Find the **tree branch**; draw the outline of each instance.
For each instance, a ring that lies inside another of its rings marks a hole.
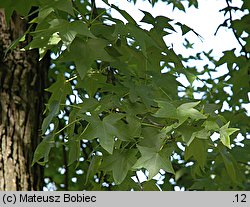
[[[234,35],[240,45],[242,49],[242,50],[245,54],[246,59],[249,59],[248,55],[249,51],[248,52],[245,46],[244,46],[240,40],[240,38],[237,34],[235,29],[232,27],[231,26]],[[232,11],[233,10],[229,9],[229,19],[232,26],[233,19],[232,16]],[[229,5],[229,0],[226,0],[226,1],[228,8],[231,8],[230,3]]]

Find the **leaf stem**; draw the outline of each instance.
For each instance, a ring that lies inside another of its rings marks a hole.
[[[83,135],[89,126],[90,124],[89,122],[82,132],[79,137]]]
[[[86,16],[82,15],[82,13],[78,10],[77,6],[74,1],[72,1],[73,5],[73,10],[74,10],[81,15],[82,18],[84,19],[85,23],[89,23],[89,21],[84,17]]]
[[[68,104],[70,105],[66,104],[59,104],[62,106],[67,106],[78,109],[81,109],[81,107],[74,105],[70,104],[72,105]]]
[[[102,12],[92,20],[90,24],[92,25],[93,23],[94,22],[107,11],[104,11]]]
[[[75,123],[81,120],[82,120],[82,118],[78,118],[80,119],[77,119],[68,124],[64,127],[55,133],[55,135],[59,134],[60,133],[65,129]]]
[[[169,99],[169,100],[173,101],[171,97],[160,87],[159,88]]]
[[[147,126],[156,128],[161,129],[163,127],[155,125],[147,123],[141,123],[142,126]]]
[[[67,83],[77,78],[77,76],[74,76],[66,80],[66,84]]]

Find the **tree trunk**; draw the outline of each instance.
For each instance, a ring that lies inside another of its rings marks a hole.
[[[36,50],[25,52],[21,51],[19,46],[4,57],[4,52],[11,42],[22,35],[27,28],[26,22],[20,18],[17,14],[13,14],[9,25],[6,25],[5,18],[3,10],[0,10],[0,190],[14,191],[19,190],[41,190],[43,182],[42,173],[42,169],[37,165],[31,166],[34,151],[40,139],[41,131],[40,133],[42,112],[44,104],[44,94],[45,82],[49,65],[49,57],[40,62],[38,60],[39,56]]]

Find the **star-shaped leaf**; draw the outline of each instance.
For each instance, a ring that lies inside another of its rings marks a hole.
[[[149,172],[148,180],[149,178],[149,180],[153,178],[159,171],[161,169],[174,174],[174,170],[171,163],[169,158],[172,152],[172,149],[170,148],[165,148],[160,151],[157,151],[153,148],[138,146],[138,150],[139,149],[141,153],[141,157],[139,158],[133,167],[133,168],[138,169],[144,168],[148,170]]]
[[[113,154],[105,158],[103,164],[102,162],[101,168],[107,170],[111,170],[113,173],[114,180],[116,184],[120,184],[124,180],[127,175],[128,171],[129,171],[136,161],[136,157],[135,156],[137,152],[137,150],[136,149],[124,150],[118,149],[120,150],[115,150]]]
[[[90,140],[95,138],[99,138],[100,145],[107,151],[111,154],[113,153],[114,143],[114,138],[119,136],[120,134],[119,129],[122,129],[119,126],[120,122],[118,121],[125,116],[122,114],[111,114],[107,116],[102,120],[100,120],[100,118],[93,115],[89,118],[90,122],[89,126],[86,130],[80,137],[80,139],[85,139]]]
[[[207,151],[208,145],[206,140],[198,139],[194,139],[190,145],[185,148],[185,152],[184,156],[185,160],[187,160],[192,157],[193,159],[197,161],[198,166],[203,170],[206,163],[207,155]]]
[[[194,107],[198,105],[201,102],[193,102],[185,103],[181,105],[177,108],[171,103],[167,101],[158,100],[154,100],[158,103],[159,109],[154,115],[156,117],[165,118],[178,119],[179,121],[178,125],[175,125],[176,129],[179,126],[189,118],[194,119],[192,120],[206,119],[207,117],[196,109]]]
[[[228,127],[230,123],[229,121],[228,123],[221,127],[219,131],[220,133],[220,139],[223,144],[230,149],[231,149],[230,142],[230,138],[229,136],[235,132],[239,130],[240,129],[234,128],[228,128]]]
[[[86,40],[76,37],[69,47],[69,50],[65,50],[61,56],[59,60],[63,62],[66,61],[74,61],[76,66],[76,69],[82,79],[84,78],[94,61],[97,60],[109,61],[109,62],[113,61],[113,58],[109,55],[105,49],[106,45],[107,46],[108,42],[103,39],[98,38]]]
[[[204,119],[208,118],[196,109],[193,108],[198,105],[201,102],[191,102],[189,103],[185,103],[181,105],[177,108],[177,114],[180,124],[184,122],[186,119],[190,118],[195,120]]]
[[[171,103],[167,101],[155,100],[158,103],[159,109],[154,115],[155,117],[166,118],[176,118],[177,116],[177,111],[175,110],[177,110],[175,106]]]

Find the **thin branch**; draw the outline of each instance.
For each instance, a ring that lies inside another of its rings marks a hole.
[[[65,187],[64,185],[64,190],[67,191],[69,190],[69,178],[68,167],[67,156],[67,152],[64,144],[63,146],[63,159],[65,171],[64,176],[64,183]]]
[[[144,126],[152,127],[160,129],[162,129],[162,126],[160,126],[152,124],[142,122],[141,125]]]
[[[249,53],[246,48],[242,43],[240,40],[240,38],[237,34],[235,29],[232,27],[231,26],[234,35],[238,42],[242,48],[242,50],[245,54],[246,59],[249,59],[248,54]],[[232,11],[233,10],[229,9],[229,16],[230,22],[232,26],[233,19],[232,16]],[[230,8],[229,0],[226,0],[226,1],[228,8]]]
[[[138,176],[136,172],[135,174],[136,178],[138,182],[137,182],[142,192],[143,190],[144,192],[143,186],[141,184]]]

